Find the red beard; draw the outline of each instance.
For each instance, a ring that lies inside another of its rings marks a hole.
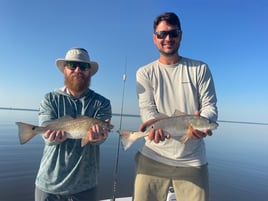
[[[75,93],[80,93],[84,91],[89,87],[90,81],[90,75],[89,77],[85,77],[84,74],[80,73],[74,73],[69,76],[65,76],[65,82],[64,82],[66,87],[72,91],[77,92]]]

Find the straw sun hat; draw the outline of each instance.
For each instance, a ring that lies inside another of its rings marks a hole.
[[[98,63],[94,62],[95,61],[90,61],[90,58],[88,53],[85,49],[81,48],[71,48],[71,49],[67,51],[65,58],[60,58],[56,60],[56,64],[60,71],[63,72],[64,66],[66,61],[71,61],[80,62],[89,63],[91,67],[91,76],[93,76],[98,70]]]

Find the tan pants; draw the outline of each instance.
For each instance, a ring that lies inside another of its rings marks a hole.
[[[208,185],[208,169],[206,165],[199,167],[178,167],[168,166],[157,162],[145,157],[139,153],[137,153],[136,158],[136,175],[134,189],[134,201],[166,201],[167,198],[168,188],[172,185],[175,191],[177,201],[209,201],[208,197],[209,192]]]

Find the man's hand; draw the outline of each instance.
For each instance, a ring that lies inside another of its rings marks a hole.
[[[212,136],[213,132],[212,134],[212,131],[207,129],[208,130],[199,131],[201,130],[195,130],[195,128],[192,132],[192,134],[191,138],[194,139],[198,139],[205,138],[207,136]],[[196,111],[194,114],[198,116],[200,115],[200,111]]]
[[[210,130],[205,130],[201,131],[197,130],[193,130],[192,133],[193,134],[191,138],[194,139],[198,139],[205,138],[207,136],[211,136],[212,135],[212,131]]]
[[[104,140],[108,137],[108,130],[106,128],[102,128],[102,127],[96,124],[97,125],[93,125],[89,130],[87,134],[88,134],[88,140],[91,142],[96,142]],[[110,120],[106,120],[106,122],[110,122]]]
[[[67,137],[64,131],[58,130],[59,131],[53,130],[47,130],[44,134],[44,138],[49,141],[52,142],[53,142],[59,143],[64,141],[68,138]]]
[[[157,129],[151,128],[148,135],[148,138],[151,142],[152,140],[156,143],[160,143],[158,142],[163,141],[166,139],[168,139],[172,136],[169,134],[165,134],[163,130],[161,129]],[[148,127],[153,124],[153,123],[157,121],[157,119],[151,119],[147,121],[140,125],[139,130],[140,131],[144,132],[146,129]]]

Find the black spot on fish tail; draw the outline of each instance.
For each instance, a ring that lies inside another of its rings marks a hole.
[[[34,126],[33,125],[32,130],[35,130],[36,126]]]

